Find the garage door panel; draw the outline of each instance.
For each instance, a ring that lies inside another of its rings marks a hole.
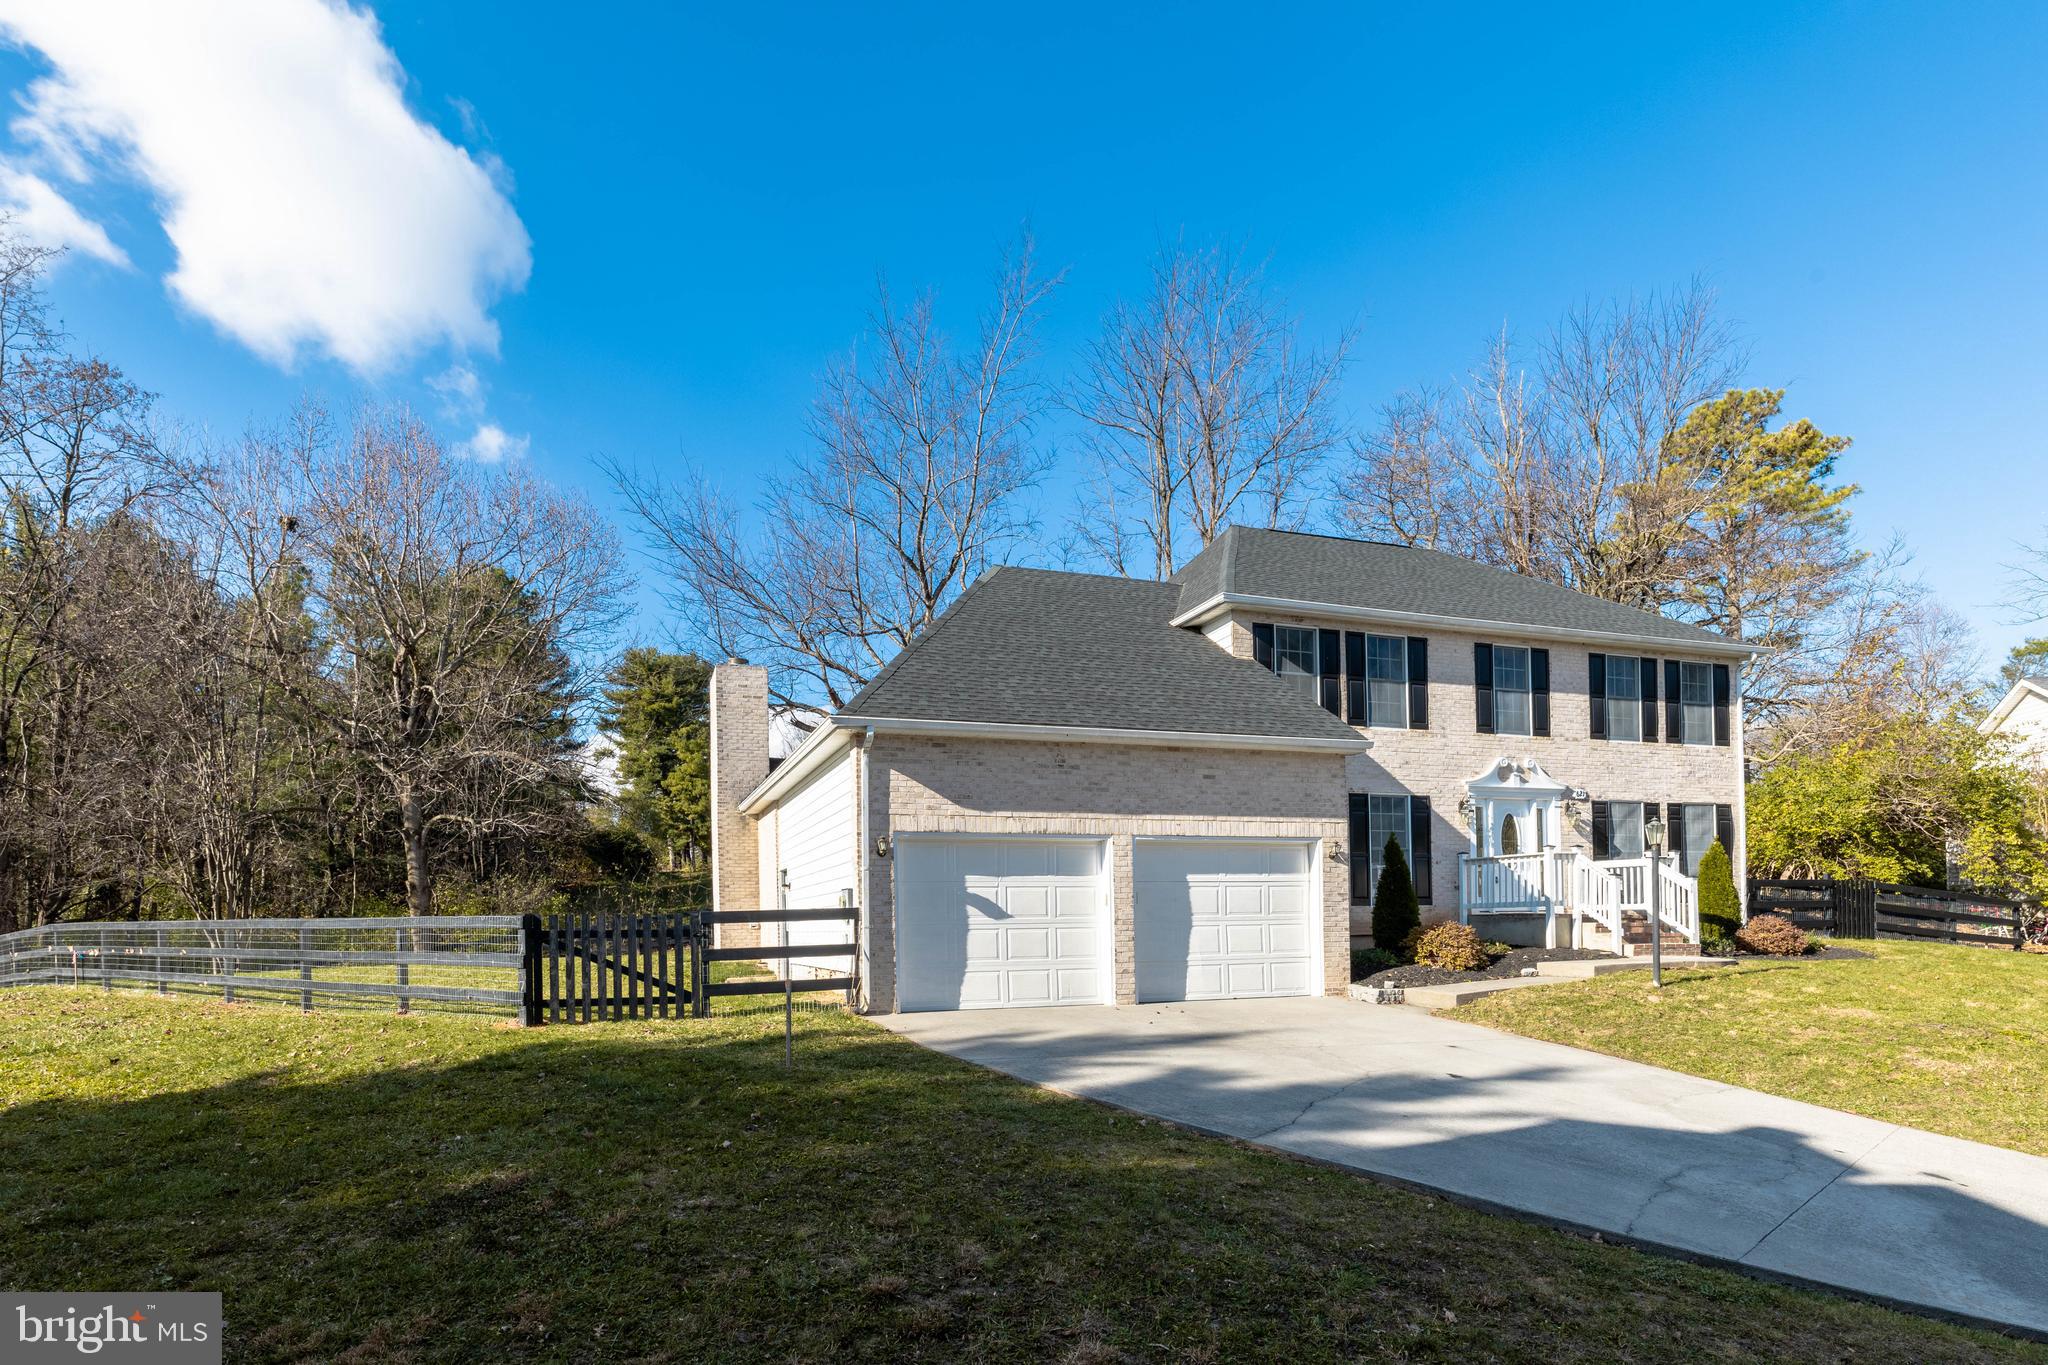
[[[1137,981],[1140,1001],[1307,994],[1313,991],[1316,938],[1312,908],[1312,853],[1305,841],[1142,840],[1136,851]]]
[[[1055,841],[909,838],[898,845],[896,915],[899,1007],[906,1010],[1098,1003],[1107,972],[1101,960],[1105,910],[1100,878],[1101,844],[1082,841]]]

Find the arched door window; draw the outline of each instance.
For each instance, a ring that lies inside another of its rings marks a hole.
[[[1500,851],[1503,856],[1515,855],[1520,853],[1519,823],[1513,815],[1503,815],[1499,835],[1499,843]]]

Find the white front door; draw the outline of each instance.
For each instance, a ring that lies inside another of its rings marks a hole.
[[[1106,1003],[1110,1000],[1106,945],[1108,917],[1102,842],[1093,840],[929,838],[911,836],[896,841],[895,868],[898,1005],[903,1011]]]
[[[1312,994],[1319,976],[1320,940],[1313,891],[1312,844],[1299,841],[1240,841],[1205,839],[1146,839],[1135,846],[1136,996],[1142,1002]]]

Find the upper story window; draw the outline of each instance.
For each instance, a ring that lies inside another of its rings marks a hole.
[[[1642,676],[1645,660],[1609,654],[1604,657],[1605,679],[1605,734],[1608,739],[1635,741],[1643,740]]]
[[[1313,703],[1318,701],[1319,678],[1318,633],[1314,628],[1276,625],[1274,631],[1273,669],[1279,677]]]
[[[1408,704],[1409,684],[1408,657],[1409,643],[1405,637],[1370,635],[1367,639],[1367,725],[1385,728],[1406,728],[1409,724]]]
[[[1520,735],[1531,735],[1531,674],[1530,651],[1528,647],[1496,645],[1492,648],[1494,707],[1494,733]]]
[[[1716,743],[1714,710],[1715,704],[1713,666],[1705,663],[1684,662],[1680,664],[1678,696],[1673,699],[1680,708],[1679,736],[1683,743],[1691,745],[1712,745]]]

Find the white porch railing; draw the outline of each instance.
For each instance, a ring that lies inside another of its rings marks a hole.
[[[1618,945],[1626,916],[1649,914],[1651,876],[1657,877],[1659,922],[1692,943],[1699,940],[1697,883],[1677,869],[1675,858],[1667,854],[1653,866],[1651,858],[1595,861],[1580,850],[1490,857],[1459,856],[1460,920],[1468,923],[1471,915],[1540,913],[1546,916],[1545,943],[1556,947],[1555,921],[1560,912],[1570,917],[1572,943],[1577,944],[1582,920],[1605,929]]]

